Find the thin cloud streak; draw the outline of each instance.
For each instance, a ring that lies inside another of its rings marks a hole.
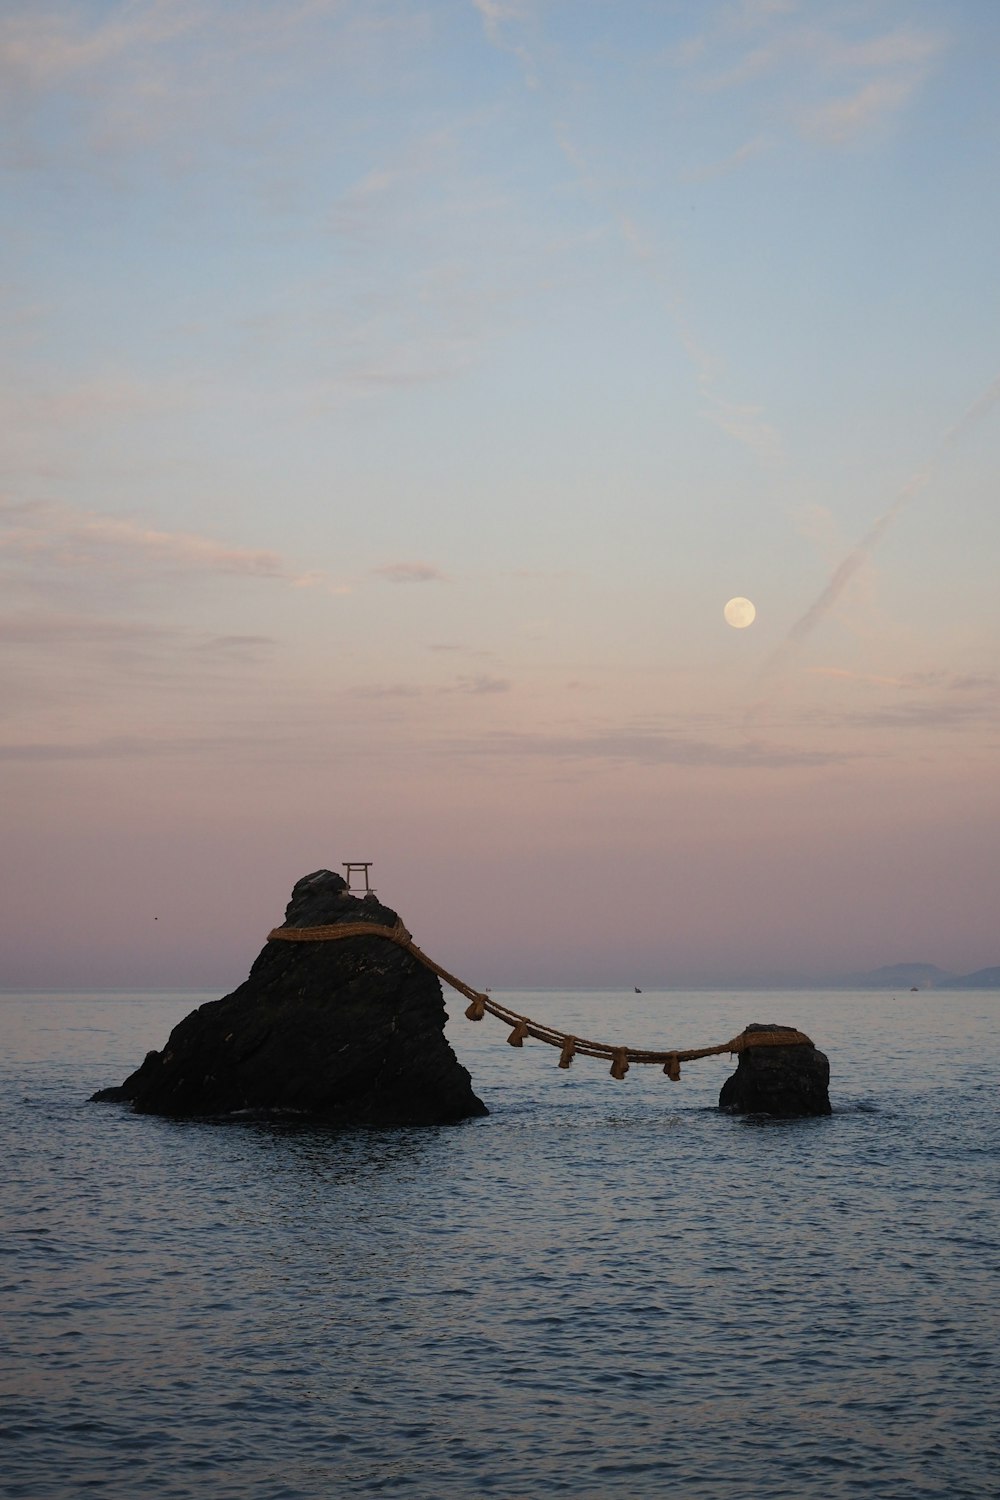
[[[624,730],[615,732],[555,735],[508,732],[452,743],[451,750],[476,757],[510,759],[525,758],[660,767],[761,770],[808,769],[840,764],[851,758],[843,752],[806,750],[768,744],[759,740],[748,740],[732,746],[688,737],[643,731]]]
[[[245,659],[268,653],[282,644],[273,636],[247,634],[216,635],[197,643],[194,649],[199,653],[209,657],[217,656],[223,659]]]
[[[777,4],[756,6],[746,12],[726,7],[714,23],[673,50],[668,60],[675,69],[690,75],[693,86],[704,95],[732,94],[759,84],[767,78],[774,80],[769,105],[769,117],[774,120],[774,95],[785,97],[784,116],[801,137],[826,147],[842,146],[902,112],[928,77],[934,63],[950,43],[943,33],[908,26],[859,40],[851,40],[833,25],[816,25],[815,10]],[[743,148],[724,160],[723,170],[732,170],[756,153]],[[735,52],[736,58],[720,65],[715,58]],[[697,171],[688,180],[704,180]]]
[[[740,169],[743,165],[773,148],[774,142],[772,137],[761,134],[748,140],[724,158],[687,171],[681,174],[681,182],[693,184],[703,184],[728,175]]]
[[[904,106],[924,79],[922,74],[908,78],[885,78],[869,82],[847,97],[830,100],[805,113],[802,120],[804,131],[823,142],[834,145],[843,143],[864,132]]]
[[[834,608],[852,579],[867,560],[887,532],[920,491],[926,487],[950,451],[974,430],[989,414],[1000,399],[1000,377],[999,375],[946,433],[926,468],[915,473],[903,486],[888,509],[837,567],[829,582],[816,600],[790,628],[784,640],[762,668],[762,676],[776,673]]]
[[[158,3],[120,10],[120,19],[111,19],[88,30],[73,22],[77,19],[54,11],[43,13],[27,9],[7,15],[0,26],[0,71],[14,86],[32,90],[47,89],[76,75],[85,75],[139,47],[158,46],[204,24],[204,14],[198,7]]]
[[[420,561],[401,561],[372,568],[371,572],[390,584],[417,584],[448,581],[445,573],[434,564]]]
[[[511,680],[487,674],[479,674],[472,676],[458,678],[457,690],[466,693],[476,696],[499,694],[504,694],[511,690],[512,685]]]
[[[198,533],[167,530],[146,526],[135,519],[78,511],[64,504],[0,502],[0,556],[60,564],[77,572],[104,568],[110,559],[157,561],[165,568],[274,580],[299,588],[317,587],[331,593],[349,592],[347,585],[334,585],[319,571],[298,572],[275,551],[232,545]]]
[[[996,722],[998,717],[998,706],[994,696],[992,700],[982,699],[915,701],[862,711],[840,717],[840,723],[859,728],[963,728],[971,723]]]
[[[958,674],[937,670],[894,676],[858,672],[844,668],[827,666],[810,668],[810,675],[875,688],[891,688],[903,691],[917,691],[940,690],[957,693],[995,691],[1000,680],[993,674]]]
[[[351,88],[370,71],[374,56],[393,51],[392,31],[417,37],[430,26],[423,8],[372,4],[370,0],[305,0],[279,4],[266,0],[245,0],[235,7],[212,0],[128,0],[85,6],[62,0],[43,6],[28,0],[12,0],[0,22],[0,77],[3,113],[16,127],[5,132],[4,156],[19,172],[44,172],[52,159],[53,141],[43,128],[34,129],[51,99],[72,100],[71,150],[75,172],[121,173],[123,163],[149,152],[165,154],[175,172],[203,171],[206,143],[239,136],[247,109],[284,89],[292,66],[309,76],[322,67],[333,87]],[[274,126],[263,136],[255,130],[255,143],[266,151],[279,130]]]
[[[160,735],[143,738],[123,736],[78,743],[51,741],[0,744],[0,761],[33,763],[57,761],[88,761],[154,759],[179,754],[202,755],[206,747],[206,740],[201,738],[169,740]]]
[[[9,11],[0,23],[0,76],[6,76],[11,86],[31,94],[79,80],[83,86],[106,65],[129,59],[128,84],[139,98],[145,90],[155,94],[157,75],[150,72],[151,59],[169,44],[196,36],[204,48],[211,43],[230,58],[234,52],[265,55],[311,23],[348,14],[348,19],[364,27],[365,15],[355,17],[342,0],[313,0],[273,7],[248,3],[224,9],[208,0],[134,0],[111,9],[110,15],[87,27],[78,8],[42,8],[29,4]]]
[[[516,58],[521,65],[525,86],[532,89],[539,85],[533,57],[529,49],[522,44],[509,40],[504,29],[505,23],[524,20],[529,10],[523,0],[471,0],[472,5],[481,18],[485,35],[491,46]]]
[[[0,616],[0,644],[14,647],[59,646],[60,650],[98,645],[132,644],[138,640],[156,640],[170,637],[174,633],[167,628],[143,623],[97,618],[88,615],[33,611],[23,611]]]
[[[230,766],[236,759],[266,761],[287,745],[287,736],[274,735],[268,739],[269,726],[264,726],[252,735],[241,729],[184,736],[157,731],[142,735],[124,734],[73,742],[64,740],[11,741],[0,745],[0,762],[16,763],[149,761],[181,759],[203,764],[212,761]]]
[[[288,579],[292,576],[278,554],[269,550],[230,546],[196,533],[165,531],[147,527],[129,518],[93,517],[85,520],[75,529],[76,537],[102,544],[154,554],[170,564],[219,572],[263,577]]]

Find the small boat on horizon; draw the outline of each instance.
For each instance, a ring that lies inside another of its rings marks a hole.
[[[642,991],[638,986],[634,986],[634,992],[638,994],[643,992]]]

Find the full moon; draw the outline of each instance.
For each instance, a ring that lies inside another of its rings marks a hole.
[[[732,627],[736,629],[742,629],[751,625],[756,617],[756,607],[749,599],[742,597],[736,597],[727,601],[723,611],[725,621]]]

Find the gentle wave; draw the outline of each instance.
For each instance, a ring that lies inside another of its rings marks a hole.
[[[293,1120],[171,1123],[85,1102],[95,1088],[119,1081],[201,997],[0,997],[0,1116],[7,1140],[0,1278],[5,1348],[0,1360],[0,1495],[10,1499],[315,1500],[338,1494],[430,1497],[635,1497],[674,1492],[688,1500],[993,1498],[997,1444],[997,1273],[997,996],[925,996],[874,1004],[871,995],[623,995],[539,992],[506,1001],[557,1026],[644,1045],[704,1045],[761,1018],[801,1025],[831,1057],[834,1115],[822,1120],[767,1122],[727,1118],[714,1108],[728,1059],[687,1064],[680,1084],[638,1067],[617,1083],[599,1062],[578,1059],[566,1074],[543,1045],[508,1049],[502,1025],[466,1022],[456,1004],[448,1031],[492,1115],[449,1128],[347,1132]]]

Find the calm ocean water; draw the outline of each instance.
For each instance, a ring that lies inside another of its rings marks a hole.
[[[120,1081],[204,995],[0,995],[0,1119],[4,1143],[0,1261],[0,1496],[58,1500],[94,1495],[122,1500],[325,1500],[326,1496],[679,1497],[683,1500],[993,1498],[1000,1494],[998,992],[899,994],[498,993],[512,1007],[577,1033],[661,1048],[723,1041],[754,1019],[802,1026],[831,1057],[832,1118],[763,1124],[723,1117],[713,1108],[729,1059],[686,1064],[680,1085],[648,1067],[618,1083],[593,1059],[559,1072],[554,1051],[534,1042],[514,1052],[499,1021],[470,1024],[451,995],[449,1035],[492,1116],[445,1129],[340,1132],[279,1123],[172,1123],[86,1103],[93,1089]]]

